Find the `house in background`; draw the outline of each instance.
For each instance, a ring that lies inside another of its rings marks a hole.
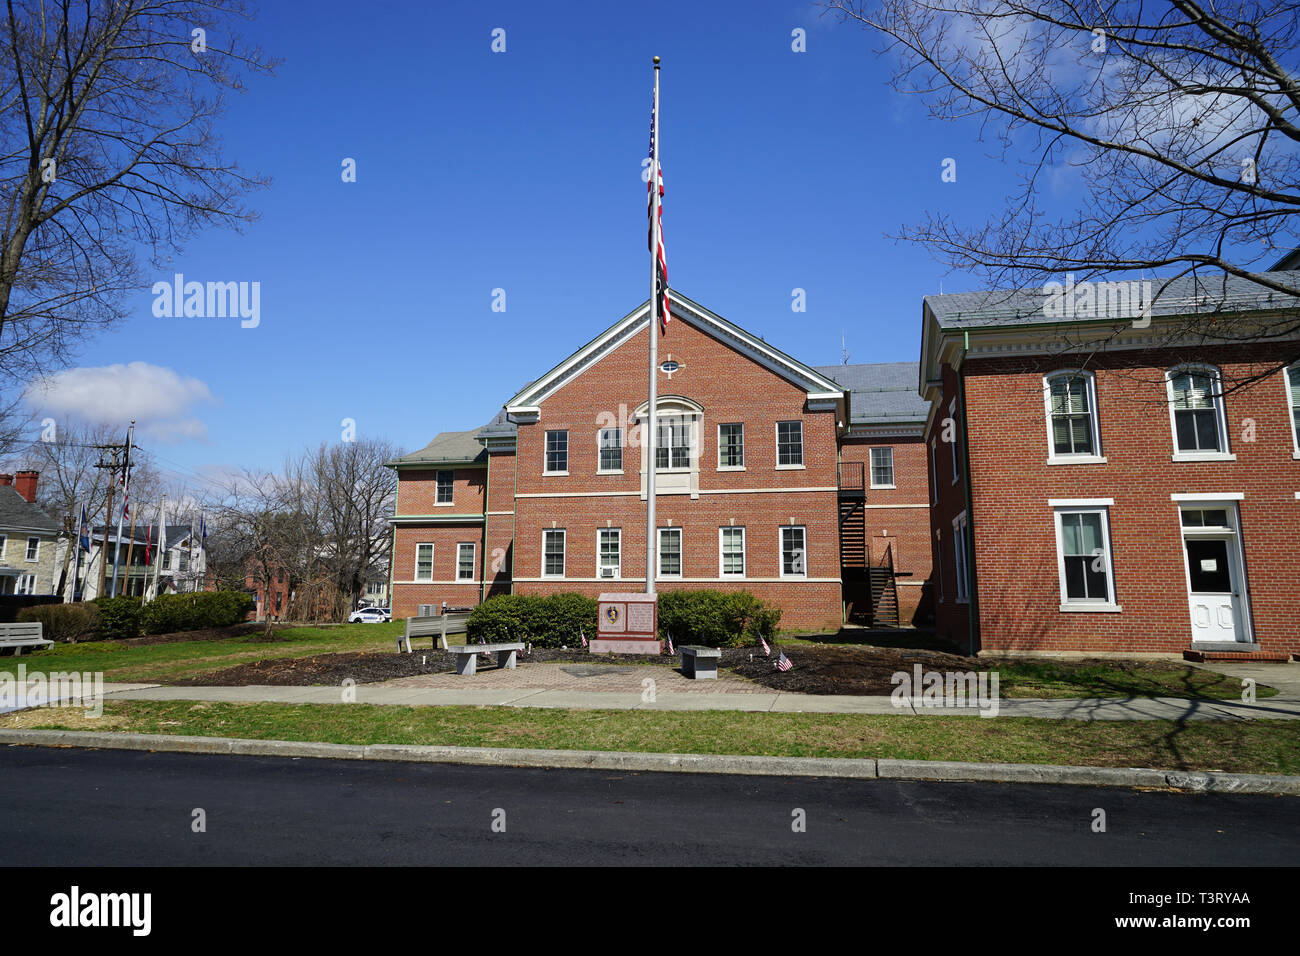
[[[134,533],[126,526],[119,537],[115,526],[108,529],[108,564],[105,570],[105,594],[111,593],[115,552],[119,550],[116,594],[138,596],[151,592],[155,575],[155,565],[162,561],[157,570],[159,594],[212,590],[211,584],[205,582],[204,561],[198,534],[191,524],[167,525],[164,551],[158,555],[158,528],[137,524]],[[105,527],[94,527],[90,541],[90,552],[77,548],[67,560],[67,570],[63,593],[65,602],[74,600],[74,578],[82,600],[92,600],[100,595],[99,579]],[[76,547],[75,537],[66,536],[65,547]],[[65,557],[60,549],[59,568],[63,569]],[[145,564],[146,548],[150,551],[151,564]]]
[[[783,627],[800,630],[839,628],[848,603],[859,620],[874,612],[867,563],[876,555],[910,577],[924,577],[929,551],[913,542],[925,536],[925,470],[916,463],[925,410],[911,397],[900,400],[897,370],[874,372],[866,365],[817,370],[769,346],[761,339],[673,291],[673,321],[660,343],[655,563],[659,591],[683,588],[746,589],[784,609]],[[646,457],[639,435],[647,414],[648,303],[626,316],[511,398],[493,421],[477,430],[441,433],[425,448],[390,462],[399,477],[390,573],[394,617],[409,616],[422,604],[472,606],[497,593],[641,591],[646,576]],[[917,613],[923,588],[905,586],[906,600],[896,601],[890,579],[891,617]],[[871,488],[864,469],[874,459],[878,481]],[[864,505],[879,506],[870,523]],[[851,561],[850,585],[841,571]]]
[[[15,474],[0,474],[0,595],[50,595],[56,593],[58,568],[57,557],[61,532],[60,525],[35,503],[39,472],[22,471]]]
[[[1300,356],[1300,333],[1277,337],[1276,329],[1295,328],[1300,302],[1239,279],[1195,280],[1175,280],[1148,315],[1109,305],[1124,301],[1104,287],[1106,313],[1062,317],[1042,290],[927,296],[918,391],[926,399],[937,632],[972,650],[1000,653],[1230,653],[1282,658],[1300,651],[1296,599],[1300,586],[1300,364],[1278,367]]]

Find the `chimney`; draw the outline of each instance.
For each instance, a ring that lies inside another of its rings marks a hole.
[[[35,471],[21,471],[14,474],[13,486],[20,495],[29,502],[34,504],[39,473]]]
[[[12,486],[14,476],[11,474],[0,474],[0,487]]]

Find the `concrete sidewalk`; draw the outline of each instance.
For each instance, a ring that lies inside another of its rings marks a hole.
[[[980,709],[924,706],[920,699],[900,708],[889,696],[828,696],[770,692],[658,691],[650,701],[638,693],[467,686],[463,688],[395,686],[398,681],[377,685],[357,685],[346,690],[356,703],[401,706],[501,706],[604,710],[691,711],[718,710],[743,712],[979,716]],[[1085,720],[1205,720],[1300,719],[1300,699],[1278,696],[1253,703],[1165,698],[1056,699],[1003,699],[998,702],[998,716]],[[343,687],[289,687],[279,686],[199,687],[105,684],[105,700],[185,700],[213,702],[347,704]]]

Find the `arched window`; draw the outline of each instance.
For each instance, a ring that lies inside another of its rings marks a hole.
[[[1080,370],[1062,370],[1044,377],[1044,388],[1049,444],[1049,461],[1093,461],[1101,459],[1100,440],[1096,404],[1095,378],[1091,372]]]

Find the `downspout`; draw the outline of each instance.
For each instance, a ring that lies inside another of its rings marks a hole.
[[[969,350],[969,330],[964,330],[962,361],[958,374],[958,398],[961,421],[961,437],[965,467],[963,479],[967,519],[967,532],[968,612],[968,652],[971,657],[976,655],[976,624],[978,617],[979,606],[974,541],[975,524],[972,501],[971,478],[973,471],[971,465],[964,374],[965,360]]]

